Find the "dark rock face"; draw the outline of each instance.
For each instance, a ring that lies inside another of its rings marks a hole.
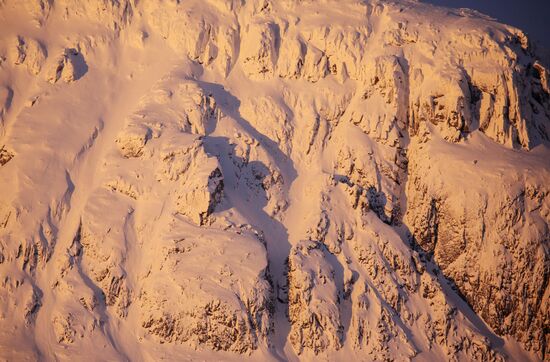
[[[548,325],[550,309],[548,302],[550,273],[550,255],[548,251],[550,198],[547,187],[527,175],[523,184],[512,187],[507,186],[507,181],[485,174],[482,170],[467,183],[458,186],[442,184],[431,178],[430,171],[416,159],[422,155],[411,157],[407,195],[409,203],[407,217],[416,242],[425,250],[433,253],[434,259],[448,278],[453,281],[473,309],[500,335],[513,335],[541,356],[548,355],[547,333],[544,326]],[[486,186],[471,188],[471,184],[488,182],[485,178],[491,180]],[[456,195],[464,195],[463,199]]]

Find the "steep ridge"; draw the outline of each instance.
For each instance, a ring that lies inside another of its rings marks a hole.
[[[473,11],[441,8],[412,1],[313,1],[283,0],[134,1],[0,0],[0,277],[0,356],[9,360],[58,360],[96,358],[116,360],[246,359],[261,360],[546,360],[550,354],[549,326],[550,230],[550,89],[548,70],[523,32]]]

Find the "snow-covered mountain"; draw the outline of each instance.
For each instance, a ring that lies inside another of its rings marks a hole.
[[[439,8],[411,0],[95,0],[0,0],[0,360],[129,360],[133,361],[190,360],[470,361],[545,360],[550,359],[550,81],[547,66],[523,32],[471,10]]]

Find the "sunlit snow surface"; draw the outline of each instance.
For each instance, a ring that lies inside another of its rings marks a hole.
[[[550,251],[550,90],[548,70],[521,30],[502,25],[474,11],[440,8],[411,1],[254,1],[0,0],[0,360],[344,360],[485,360],[545,360],[550,354],[548,342]]]

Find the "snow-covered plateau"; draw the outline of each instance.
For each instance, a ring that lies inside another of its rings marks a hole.
[[[272,361],[550,361],[550,63],[524,33],[473,10],[443,8],[409,0],[0,0],[0,361],[173,361],[196,360]]]

